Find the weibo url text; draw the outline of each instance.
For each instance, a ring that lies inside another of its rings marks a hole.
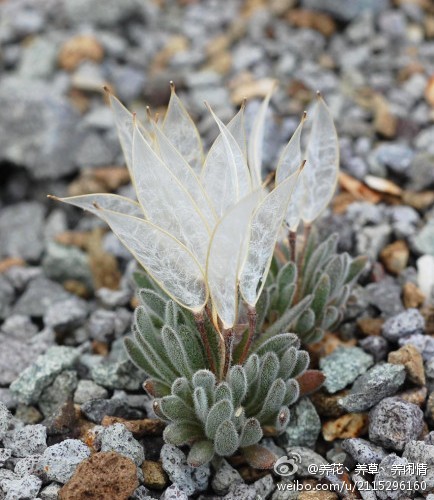
[[[371,483],[367,481],[359,480],[352,483],[320,483],[316,484],[304,483],[297,481],[286,483],[277,483],[277,491],[330,491],[338,493],[361,491],[395,491],[399,490],[404,491],[424,491],[427,486],[426,481],[407,481],[383,480],[375,481]]]

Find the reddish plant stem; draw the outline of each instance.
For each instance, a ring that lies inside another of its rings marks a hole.
[[[234,332],[232,328],[229,328],[231,329],[223,330],[223,334],[225,342],[225,354],[224,367],[222,376],[222,380],[224,380],[231,365],[232,351]]]
[[[290,252],[290,260],[295,263],[296,263],[296,251],[297,233],[296,231],[292,231],[290,230],[288,235],[288,239]]]
[[[205,348],[207,358],[210,370],[216,375],[216,369],[213,357],[206,330],[204,318],[203,313],[199,313],[194,315],[197,327],[203,343]]]
[[[248,315],[249,331],[248,338],[239,361],[239,364],[243,364],[247,357],[253,339],[255,334],[256,329],[257,317],[256,309],[254,307],[248,306]]]

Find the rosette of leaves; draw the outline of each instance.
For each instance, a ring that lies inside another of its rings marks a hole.
[[[274,257],[263,293],[258,304],[258,318],[257,331],[266,330],[260,337],[259,342],[263,342],[283,331],[295,332],[305,344],[316,342],[322,338],[325,330],[333,330],[343,318],[345,307],[353,285],[357,280],[366,265],[366,257],[353,258],[347,253],[337,254],[338,235],[334,234],[318,245],[318,235],[312,231],[304,251],[295,262],[287,258],[287,248],[282,246]]]
[[[250,465],[259,468],[270,468],[276,457],[258,444],[264,435],[280,435],[286,428],[290,419],[290,407],[299,397],[299,384],[297,380],[305,373],[309,364],[308,352],[299,350],[300,342],[297,336],[289,333],[277,335],[265,342],[251,354],[243,365],[234,365],[229,368],[223,380],[218,380],[213,372],[207,369],[207,360],[202,342],[189,312],[181,309],[171,300],[166,301],[155,292],[148,289],[140,291],[143,304],[136,309],[132,338],[127,338],[124,343],[131,358],[150,378],[145,381],[144,387],[154,398],[154,412],[169,424],[164,431],[164,441],[179,446],[188,444],[191,448],[188,458],[190,465],[198,466],[211,460],[215,456],[232,456],[239,448]],[[218,344],[210,343],[215,350],[213,354],[218,364]],[[209,322],[206,326],[211,331],[212,326]]]

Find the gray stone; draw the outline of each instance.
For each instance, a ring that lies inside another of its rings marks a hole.
[[[309,398],[302,398],[296,405],[291,408],[291,418],[290,423],[285,432],[279,439],[279,442],[291,446],[301,446],[310,448],[314,448],[317,439],[321,430],[321,422],[315,407],[312,403]]]
[[[2,387],[4,388],[0,388],[0,403],[2,403],[8,410],[12,410],[16,408],[17,404],[17,403],[9,388]]]
[[[125,418],[136,419],[141,417],[142,413],[138,410],[130,409],[127,403],[124,399],[114,397],[111,399],[96,399],[90,400],[82,404],[81,410],[86,417],[93,422],[100,424],[105,415],[113,416],[117,416]]]
[[[61,285],[41,276],[36,278],[30,282],[26,290],[16,303],[13,309],[13,314],[22,314],[34,317],[42,317],[50,305],[58,301],[73,297]]]
[[[6,318],[10,315],[11,305],[14,298],[15,294],[14,290],[11,284],[5,277],[0,275],[0,319]]]
[[[17,339],[27,340],[38,332],[37,326],[31,321],[30,317],[23,315],[10,315],[4,322],[1,327],[2,332]]]
[[[417,191],[421,191],[430,188],[434,183],[434,156],[423,152],[416,155],[413,160],[410,171],[411,178],[408,187],[412,190]]]
[[[356,250],[358,254],[366,255],[374,261],[377,260],[379,253],[388,243],[392,230],[389,224],[378,224],[380,225],[363,227],[360,231],[356,233]]]
[[[68,227],[67,215],[63,208],[54,208],[49,214],[46,218],[45,222],[44,233],[44,238],[47,245],[54,240],[58,235],[67,231]],[[46,252],[49,250],[46,248]],[[46,275],[46,269],[45,272]]]
[[[19,79],[15,77],[4,77],[0,85],[0,107],[2,111],[0,123],[1,128],[4,132],[0,139],[0,160],[8,161],[14,164],[25,166],[34,178],[58,178],[70,174],[77,169],[73,161],[74,153],[82,136],[82,132],[78,126],[79,114],[67,100],[54,92],[52,86],[48,87],[45,83],[33,79],[29,93],[29,82],[25,79]]]
[[[145,486],[141,485],[135,490],[133,494],[130,498],[130,500],[150,500],[153,498],[152,497],[148,495],[149,491]],[[142,469],[137,469],[140,470]]]
[[[374,153],[377,161],[382,165],[388,167],[393,172],[397,174],[405,174],[409,168],[414,157],[414,151],[409,147],[404,144],[394,143],[384,143],[377,147]]]
[[[407,239],[413,236],[416,230],[416,224],[419,222],[420,218],[417,212],[413,208],[408,206],[403,205],[399,206],[390,207],[390,213],[393,231],[398,239]]]
[[[11,458],[12,454],[12,450],[11,450],[7,448],[0,448],[0,468],[4,466],[5,462]]]
[[[28,404],[37,402],[39,397],[44,389],[50,385],[58,374],[67,369],[71,368],[78,358],[79,354],[78,351],[72,348],[63,346],[54,346],[49,348],[45,354],[38,357],[34,363],[23,371],[19,377],[12,383],[10,387],[16,398],[20,402]]]
[[[160,500],[188,500],[188,495],[183,491],[175,484],[172,484],[172,485],[168,487],[160,498]]]
[[[131,432],[121,423],[118,423],[105,428],[100,434],[99,437],[101,445],[101,452],[110,451],[114,451],[133,460],[139,467],[143,462],[145,458],[144,448],[133,436]]]
[[[10,425],[12,421],[12,415],[6,406],[1,402],[0,403],[0,441],[1,441],[8,430]]]
[[[139,390],[143,381],[143,373],[128,360],[124,360],[113,362],[105,361],[91,368],[91,375],[93,380],[97,383],[109,389]]]
[[[10,385],[29,365],[35,361],[36,357],[44,351],[48,347],[40,343],[36,342],[32,344],[19,339],[12,338],[3,334],[0,334],[0,342],[1,346],[0,353],[0,385]],[[36,336],[32,338],[38,340]]]
[[[37,37],[28,45],[23,49],[20,64],[18,70],[20,76],[30,79],[45,78],[50,77],[55,68],[56,59],[58,48],[54,40],[50,40],[42,37]]]
[[[85,301],[74,296],[62,301],[58,301],[50,305],[45,312],[43,319],[45,325],[50,327],[57,331],[65,332],[75,328],[83,324],[88,314],[88,306]]]
[[[74,396],[74,402],[78,404],[82,404],[92,400],[100,399],[105,400],[108,396],[108,391],[103,387],[97,384],[91,380],[80,380],[75,391]]]
[[[418,464],[422,463],[427,465],[426,474],[416,474],[417,481],[426,481],[428,491],[433,491],[434,487],[434,445],[421,441],[411,441],[406,444],[402,457],[407,459],[409,463]]]
[[[59,443],[51,446],[46,449],[41,458],[40,462],[47,476],[48,480],[55,481],[64,484],[71,478],[80,462],[90,457],[90,450],[82,441],[75,439],[67,439]]]
[[[302,0],[301,5],[306,8],[316,10],[322,10],[327,12],[339,19],[345,21],[349,21],[355,18],[362,13],[368,11],[376,14],[385,10],[389,7],[390,4],[388,0],[361,0],[357,2],[348,2],[345,0]]]
[[[418,252],[425,254],[434,255],[434,220],[429,220],[427,224],[422,228],[414,238],[414,244]]]
[[[40,465],[40,460],[41,454],[32,455],[19,459],[16,463],[14,468],[14,472],[20,477],[24,477],[32,474],[37,476],[41,476],[44,472]]]
[[[273,478],[271,474],[269,474],[256,481],[251,485],[254,489],[259,498],[264,499],[269,497],[275,488]]]
[[[349,412],[362,412],[369,409],[381,401],[383,398],[394,395],[403,384],[406,377],[406,372],[403,365],[385,363],[383,364],[378,364],[362,375],[355,381],[349,395],[339,400],[339,404]]]
[[[42,253],[44,247],[43,242],[43,228],[45,209],[43,204],[33,201],[29,202],[22,202],[7,206],[0,211],[0,257],[20,257],[28,261],[35,261],[39,259]],[[1,83],[0,85],[0,104],[1,102]]]
[[[3,438],[3,445],[11,450],[14,457],[26,457],[43,453],[47,446],[46,442],[47,436],[46,428],[42,424],[29,425],[14,429],[8,432]]]
[[[5,9],[2,13],[7,21],[7,23],[11,28],[13,32],[13,36],[24,37],[34,34],[42,30],[46,22],[44,14],[40,9],[32,8],[24,9],[18,4],[17,6],[13,6],[9,9]],[[2,30],[6,27],[2,24]],[[17,16],[17,8],[19,13]]]
[[[433,358],[434,354],[434,338],[428,335],[424,335],[420,333],[416,333],[408,337],[404,337],[399,340],[398,344],[401,346],[408,344],[411,344],[418,349],[418,350],[422,355],[424,361],[429,361]]]
[[[417,406],[395,397],[391,397],[385,399],[372,409],[369,415],[369,439],[375,443],[392,450],[402,451],[407,443],[418,438],[422,431],[423,427],[423,411]]]
[[[231,466],[226,460],[222,459],[222,463],[216,471],[213,478],[211,485],[214,492],[219,495],[226,495],[233,486],[241,484],[244,482],[238,471]]]
[[[388,340],[394,342],[398,342],[399,339],[417,333],[423,333],[425,326],[425,321],[423,317],[417,309],[411,308],[399,314],[388,319],[384,324],[382,328],[382,335]]]
[[[222,500],[255,500],[262,497],[258,496],[255,488],[251,485],[243,484],[239,484],[241,485],[237,485],[222,498]]]
[[[68,20],[73,24],[83,24],[84,20],[88,24],[109,27],[117,26],[124,21],[131,18],[138,20],[143,17],[146,11],[144,5],[138,0],[126,0],[120,4],[115,0],[66,0],[64,3]]]
[[[111,65],[109,68],[110,75],[115,86],[117,95],[122,102],[131,102],[136,99],[139,98],[142,93],[146,83],[146,73],[128,65]]]
[[[104,287],[97,290],[95,294],[96,296],[101,302],[105,307],[114,308],[118,306],[124,306],[128,304],[132,297],[133,293],[131,290],[127,289],[112,290]]]
[[[366,296],[369,304],[377,308],[386,316],[397,314],[403,310],[403,305],[401,299],[401,287],[393,280],[384,279],[377,283],[369,283],[365,288]]]
[[[342,442],[342,447],[345,451],[349,453],[356,463],[361,464],[377,463],[378,464],[385,458],[386,454],[383,448],[375,445],[364,439],[360,438],[352,438],[346,439]]]
[[[67,246],[54,242],[50,242],[47,246],[46,252],[42,263],[45,275],[49,278],[59,282],[63,282],[67,280],[77,280],[83,283],[90,289],[92,289],[92,278],[89,263],[88,255],[78,248],[71,246]]]
[[[89,167],[104,166],[112,164],[115,160],[115,151],[113,151],[109,145],[99,133],[91,132],[86,137],[76,152],[76,158],[75,160],[80,167]]]
[[[77,373],[71,370],[66,370],[59,374],[51,385],[44,389],[38,401],[38,405],[45,417],[49,417],[55,413],[67,400],[71,399],[74,392],[77,387],[78,382]]]
[[[0,469],[0,495],[5,490],[7,485],[10,481],[19,479],[19,477],[12,471],[8,469]],[[4,497],[1,497],[2,499],[3,500]]]
[[[391,486],[397,479],[397,475],[393,468],[399,467],[404,469],[410,465],[407,459],[403,457],[398,457],[394,452],[384,458],[381,462],[379,468],[380,472],[376,474],[374,479],[378,485],[378,481],[390,481]],[[404,472],[399,474],[398,479],[400,481],[404,481],[406,485],[409,483],[411,488],[399,489],[391,487],[386,490],[377,489],[376,493],[378,498],[382,500],[406,500],[409,498],[408,493],[412,491],[411,484],[415,482],[416,478],[410,474]]]
[[[2,485],[6,492],[5,500],[12,500],[29,499],[36,498],[42,484],[42,480],[34,475],[30,475],[20,479],[12,480],[7,482],[6,488],[4,488],[4,481],[2,481]]]
[[[359,341],[359,345],[368,353],[374,357],[375,362],[381,361],[385,359],[389,351],[389,347],[388,343],[386,339],[380,336],[371,335]]]
[[[168,475],[170,480],[187,495],[192,495],[196,492],[201,492],[207,489],[211,472],[209,463],[196,468],[191,467],[187,463],[185,454],[179,449],[172,445],[165,444],[161,451],[162,466]]]
[[[325,357],[320,360],[320,367],[326,377],[324,386],[329,393],[334,393],[344,388],[351,383],[360,375],[364,373],[373,363],[373,358],[358,347],[345,348],[347,347],[339,347],[331,354]]]
[[[62,486],[60,484],[53,482],[48,485],[42,489],[39,495],[40,499],[43,500],[58,500],[59,496],[59,492]]]
[[[22,292],[29,282],[34,279],[38,277],[42,276],[42,268],[34,266],[17,266],[19,265],[11,267],[5,271],[4,275],[13,287],[17,292]]]
[[[114,337],[115,331],[116,312],[103,309],[98,309],[92,313],[87,324],[87,327],[91,338],[102,342],[111,343]]]

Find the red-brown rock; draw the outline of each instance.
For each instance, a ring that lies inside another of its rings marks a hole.
[[[130,459],[114,452],[101,452],[95,454],[89,458],[80,463],[71,479],[64,486],[60,491],[59,499],[64,500],[80,500],[84,499],[105,500],[127,500],[133,493],[139,484],[137,477],[137,471],[134,462]]]

